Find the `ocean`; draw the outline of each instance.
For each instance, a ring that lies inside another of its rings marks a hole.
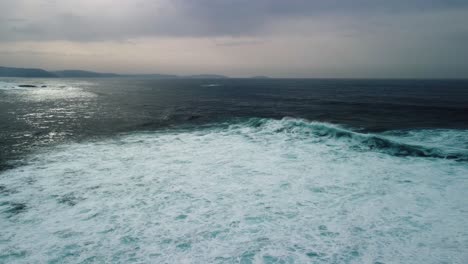
[[[260,79],[140,79],[136,78],[54,79],[1,78],[0,86],[0,263],[426,263],[468,263],[468,257],[468,103],[468,80]]]

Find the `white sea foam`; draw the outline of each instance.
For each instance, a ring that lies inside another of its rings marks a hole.
[[[7,171],[0,175],[0,262],[29,263],[76,263],[80,262],[145,263],[466,263],[468,243],[466,192],[468,185],[468,167],[466,162],[428,157],[396,156],[374,149],[358,149],[349,137],[343,138],[326,135],[318,128],[341,129],[330,125],[286,120],[263,120],[257,124],[247,123],[196,130],[136,133],[102,141],[59,146],[31,157],[27,165]],[[424,139],[430,131],[418,131],[411,135]],[[316,129],[315,133],[305,133],[307,129]]]

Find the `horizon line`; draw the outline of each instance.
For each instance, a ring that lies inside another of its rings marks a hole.
[[[29,67],[13,67],[0,65],[0,68],[5,68],[21,70],[35,70],[44,71],[52,74],[66,71],[85,72],[92,74],[102,75],[104,76],[76,76],[72,77],[54,76],[0,76],[0,78],[33,78],[37,79],[44,78],[62,78],[66,79],[77,78],[128,78],[146,77],[151,78],[151,75],[156,75],[167,76],[162,79],[197,79],[193,77],[201,77],[206,75],[208,79],[302,79],[331,80],[335,80],[339,79],[344,80],[468,80],[468,77],[382,77],[384,76],[378,77],[307,77],[303,76],[297,77],[278,77],[267,75],[261,75],[237,76],[235,77],[223,74],[213,73],[184,74],[172,73],[119,73],[103,71],[105,72],[91,70],[75,69],[57,69],[53,70],[41,68]],[[208,76],[214,76],[211,78]]]

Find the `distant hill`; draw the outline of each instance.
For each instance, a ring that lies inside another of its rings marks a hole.
[[[57,77],[56,75],[50,72],[46,71],[42,69],[28,68],[18,68],[4,67],[0,67],[0,77],[17,77],[38,78],[44,78]]]
[[[104,73],[80,70],[68,70],[52,71],[48,71],[41,69],[13,68],[14,67],[0,67],[0,77],[23,77],[30,78],[28,77],[43,78],[101,78],[124,77],[144,78],[167,79],[181,78],[200,79],[224,79],[229,77],[221,75],[211,74],[202,74],[198,75],[184,76],[164,74],[126,74]]]
[[[253,76],[249,78],[253,79],[269,79],[272,77],[264,76]]]
[[[223,75],[209,74],[202,74],[198,75],[183,76],[184,78],[199,79],[225,79],[230,77],[228,77]]]
[[[78,70],[64,70],[60,71],[51,72],[59,77],[66,78],[81,78],[86,77],[90,78],[105,77],[118,77],[121,75],[110,73],[101,73],[88,71]]]
[[[124,74],[122,75],[118,75],[121,77],[140,78],[147,78],[164,79],[170,79],[179,78],[181,77],[177,75],[161,74]]]

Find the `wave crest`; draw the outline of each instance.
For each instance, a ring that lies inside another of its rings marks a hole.
[[[422,144],[411,144],[386,137],[385,135],[362,133],[350,130],[337,125],[294,118],[285,118],[278,120],[259,118],[253,118],[241,124],[231,126],[231,128],[239,128],[244,125],[257,130],[257,133],[283,133],[297,137],[302,137],[319,140],[326,140],[347,143],[350,148],[360,151],[376,151],[395,156],[423,157],[447,159],[459,161],[468,161],[468,151],[461,149],[449,148],[444,146],[424,145],[424,141],[420,141]],[[431,133],[431,131],[427,131],[421,130],[421,139],[424,138],[426,133]],[[464,141],[468,142],[468,139]]]

